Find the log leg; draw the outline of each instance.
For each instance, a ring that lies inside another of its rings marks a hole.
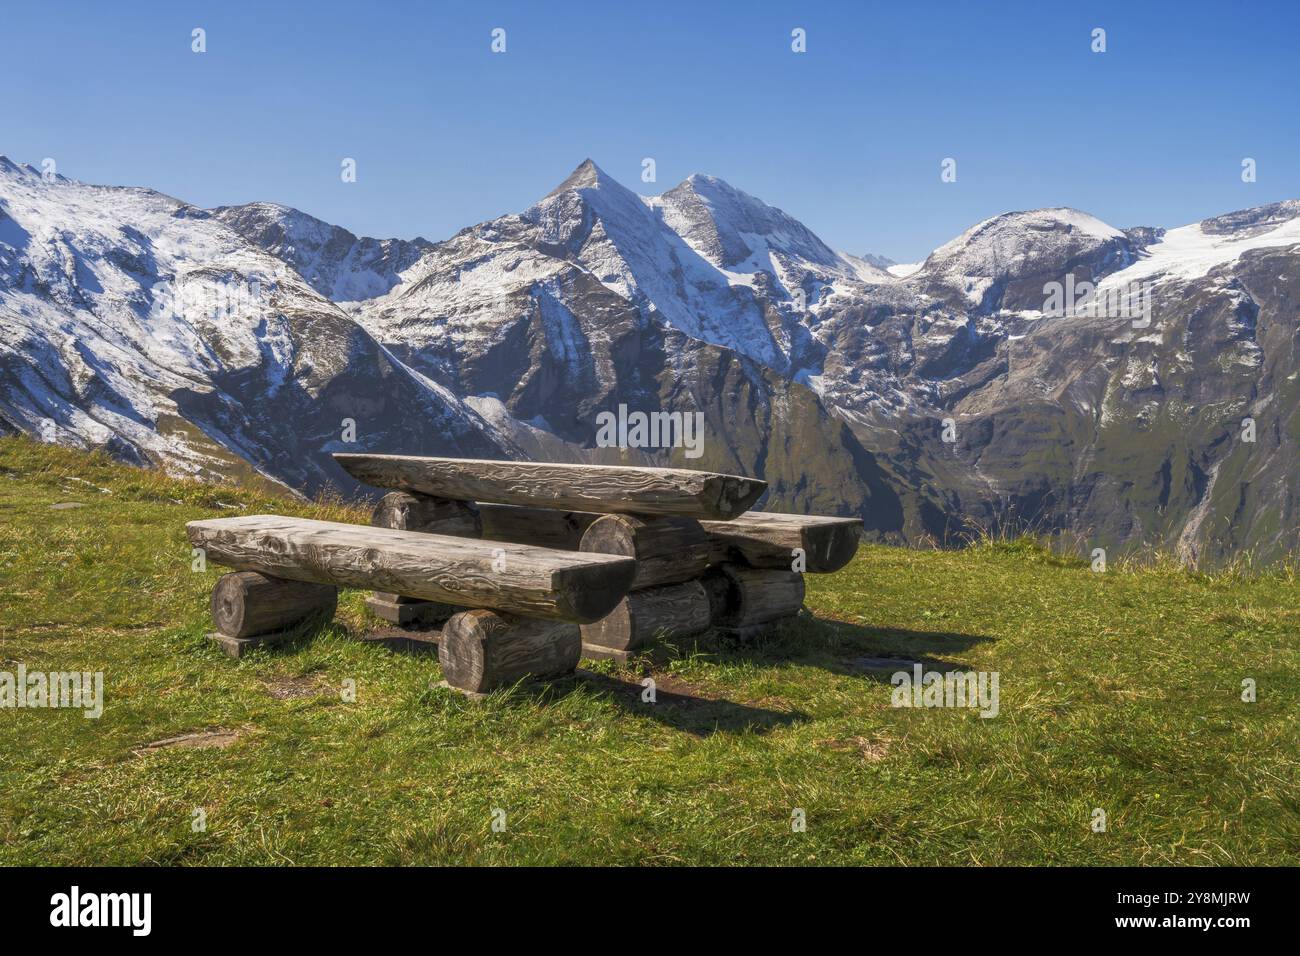
[[[451,687],[470,693],[484,693],[511,685],[524,678],[558,676],[574,671],[581,656],[581,638],[578,625],[559,621],[525,618],[484,610],[470,610],[458,613],[449,620],[443,629],[439,646],[439,658],[445,679]]]
[[[282,579],[244,570],[223,575],[214,587],[211,600],[211,612],[217,631],[210,636],[231,657],[240,658],[250,647],[286,640],[301,625],[313,621],[326,622],[332,618],[337,605],[337,589],[331,586]]]
[[[480,514],[475,504],[402,491],[396,491],[385,495],[376,506],[370,524],[376,527],[473,538],[480,538],[483,528]],[[368,609],[382,619],[403,628],[420,629],[438,627],[461,609],[438,602],[427,601],[387,592],[375,591],[366,601]]]
[[[731,564],[722,564],[709,573],[705,581],[714,626],[744,633],[755,627],[797,614],[802,606],[805,592],[803,575],[789,571],[753,569]]]
[[[629,592],[611,614],[594,623],[581,626],[584,656],[595,659],[613,659],[626,663],[627,652],[640,648],[656,636],[669,638],[686,636],[704,631],[710,626],[711,612],[708,594],[699,580]]]

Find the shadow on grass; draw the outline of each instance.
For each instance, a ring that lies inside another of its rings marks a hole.
[[[613,673],[583,668],[569,676],[543,681],[524,681],[508,693],[514,702],[546,707],[578,692],[616,705],[627,713],[650,718],[680,731],[703,738],[718,733],[765,733],[810,719],[801,711],[783,711],[717,697],[670,673],[682,660],[704,660],[724,664],[747,664],[768,669],[796,666],[816,667],[832,673],[887,684],[896,671],[910,671],[918,662],[926,672],[965,670],[965,666],[941,659],[995,639],[984,635],[942,631],[924,631],[866,626],[805,616],[778,624],[770,634],[741,641],[712,630],[688,639],[651,644],[624,669]],[[357,633],[344,627],[347,636],[407,653],[431,649],[430,632],[418,632],[420,647],[407,645],[412,632],[397,627]],[[628,670],[655,674],[654,703],[647,700],[642,678],[628,675]],[[283,645],[285,651],[301,646],[319,631],[305,628]]]
[[[758,667],[778,668],[792,666],[816,667],[833,673],[887,683],[895,672],[921,664],[924,670],[945,672],[968,669],[964,666],[942,659],[995,639],[986,635],[944,631],[926,631],[866,626],[802,615],[795,620],[778,623],[770,634],[742,641],[714,631],[683,640],[665,641],[649,647],[641,657],[642,663],[658,670],[684,658],[701,658],[727,664],[745,663]]]
[[[552,680],[537,695],[537,700],[552,699],[580,691],[616,705],[629,714],[650,718],[674,729],[700,737],[707,737],[717,733],[735,734],[749,732],[760,734],[808,720],[808,715],[798,711],[782,711],[712,696],[686,682],[669,675],[656,675],[652,702],[646,699],[648,690],[638,678],[630,679],[583,668],[569,677]]]

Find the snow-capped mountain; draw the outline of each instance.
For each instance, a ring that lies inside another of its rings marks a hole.
[[[620,457],[618,450],[593,448],[599,414],[625,405],[631,409],[702,413],[709,438],[696,466],[764,475],[775,501],[785,507],[864,513],[872,526],[897,528],[895,495],[885,489],[871,457],[813,392],[780,373],[789,367],[779,333],[792,330],[811,341],[799,323],[784,324],[769,300],[745,283],[736,283],[663,223],[654,201],[641,199],[587,161],[542,201],[521,213],[480,224],[432,247],[390,293],[358,306],[355,317],[408,366],[447,384],[504,429],[514,424],[513,439],[548,455],[598,460]],[[647,461],[684,463],[680,448],[641,456]],[[792,229],[817,255],[835,259],[829,250]],[[794,243],[772,255],[794,256]],[[680,195],[674,209],[688,208]]]
[[[286,262],[319,294],[339,305],[384,295],[401,281],[401,274],[414,264],[432,244],[421,238],[411,240],[359,238],[342,227],[331,225],[292,208],[272,203],[259,202],[232,207],[219,207],[211,211],[213,216],[256,245]]]
[[[34,435],[83,447],[104,446],[123,458],[208,477],[252,469],[267,479],[310,492],[330,483],[351,485],[327,454],[341,449],[348,418],[362,438],[450,452],[490,454],[510,449],[481,418],[452,394],[401,365],[362,328],[304,282],[285,262],[258,248],[206,213],[151,190],[83,185],[59,177],[45,182],[38,171],[0,158],[0,421]]]
[[[917,272],[908,277],[914,285],[933,296],[948,299],[980,312],[1040,308],[1044,298],[1043,285],[1068,273],[1092,281],[1132,262],[1138,250],[1123,232],[1087,214],[1066,207],[1004,214],[985,220],[932,252]]]
[[[658,196],[639,196],[587,161],[531,208],[467,228],[443,242],[364,239],[286,207],[261,203],[203,211],[151,192],[42,181],[34,171],[5,162],[0,180],[0,422],[202,472],[247,459],[262,473],[307,489],[333,477],[315,460],[332,442],[345,408],[357,408],[361,448],[566,460],[665,462],[761,475],[772,483],[771,506],[862,514],[877,535],[952,540],[977,526],[1066,531],[1104,548],[1152,542],[1196,559],[1250,547],[1266,557],[1299,546],[1299,365],[1300,201],[1277,203],[1176,228],[1116,228],[1076,209],[1011,212],[982,221],[912,266],[835,252],[795,218],[713,177],[695,175]],[[704,414],[704,457],[686,461],[681,451],[596,448],[596,415],[619,407]],[[203,297],[256,282],[268,297],[211,320]],[[1051,288],[1097,292],[1083,308],[1054,309]],[[1142,315],[1114,314],[1109,296],[1138,289]],[[180,309],[156,306],[179,288]]]

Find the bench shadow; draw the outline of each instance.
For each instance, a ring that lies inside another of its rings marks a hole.
[[[656,669],[684,656],[702,655],[727,663],[745,663],[763,667],[809,666],[833,673],[887,684],[897,671],[910,671],[919,663],[925,672],[965,671],[969,667],[943,659],[997,639],[983,634],[948,631],[931,631],[861,625],[803,614],[797,619],[778,623],[768,635],[740,640],[712,630],[685,640],[659,642],[648,647],[640,657],[644,664]]]
[[[629,714],[647,717],[679,731],[703,738],[719,733],[736,734],[747,732],[761,734],[808,720],[808,715],[798,711],[782,711],[706,695],[697,688],[677,679],[663,675],[656,676],[652,703],[646,699],[647,689],[638,678],[629,679],[582,668],[571,675],[542,683],[524,684],[516,691],[541,704],[581,692],[614,704]]]
[[[611,703],[628,713],[650,718],[674,729],[703,739],[717,733],[764,733],[811,719],[799,710],[784,711],[710,695],[669,673],[673,662],[697,655],[728,664],[746,663],[765,668],[807,667],[887,685],[894,674],[920,664],[924,672],[964,671],[970,668],[942,659],[996,639],[986,635],[951,631],[928,631],[868,626],[804,615],[779,624],[767,635],[742,640],[711,630],[690,638],[653,642],[614,674],[583,668],[565,677],[523,681],[509,693],[514,700],[544,706],[580,692]],[[349,635],[403,653],[428,653],[433,644],[427,638],[415,646],[408,642],[414,632],[401,628],[387,627]],[[654,703],[644,699],[646,688],[636,672],[655,674]]]

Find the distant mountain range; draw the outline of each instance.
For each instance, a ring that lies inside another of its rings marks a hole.
[[[638,197],[588,161],[530,209],[466,228],[444,242],[366,238],[269,202],[204,210],[146,189],[84,185],[0,159],[0,426],[201,476],[238,475],[306,491],[355,487],[328,456],[338,450],[681,465],[764,476],[770,508],[861,515],[872,535],[887,540],[952,542],[981,528],[1024,527],[1077,537],[1080,548],[1156,545],[1200,561],[1248,548],[1267,558],[1298,548],[1300,201],[1280,202],[1173,229],[1116,228],[1071,208],[1007,213],[976,225],[913,266],[835,252],[799,221],[714,177],[695,175],[659,196]],[[704,456],[686,460],[683,450],[598,448],[596,416],[619,407],[703,415]],[[1138,289],[1142,315],[1110,307]]]

